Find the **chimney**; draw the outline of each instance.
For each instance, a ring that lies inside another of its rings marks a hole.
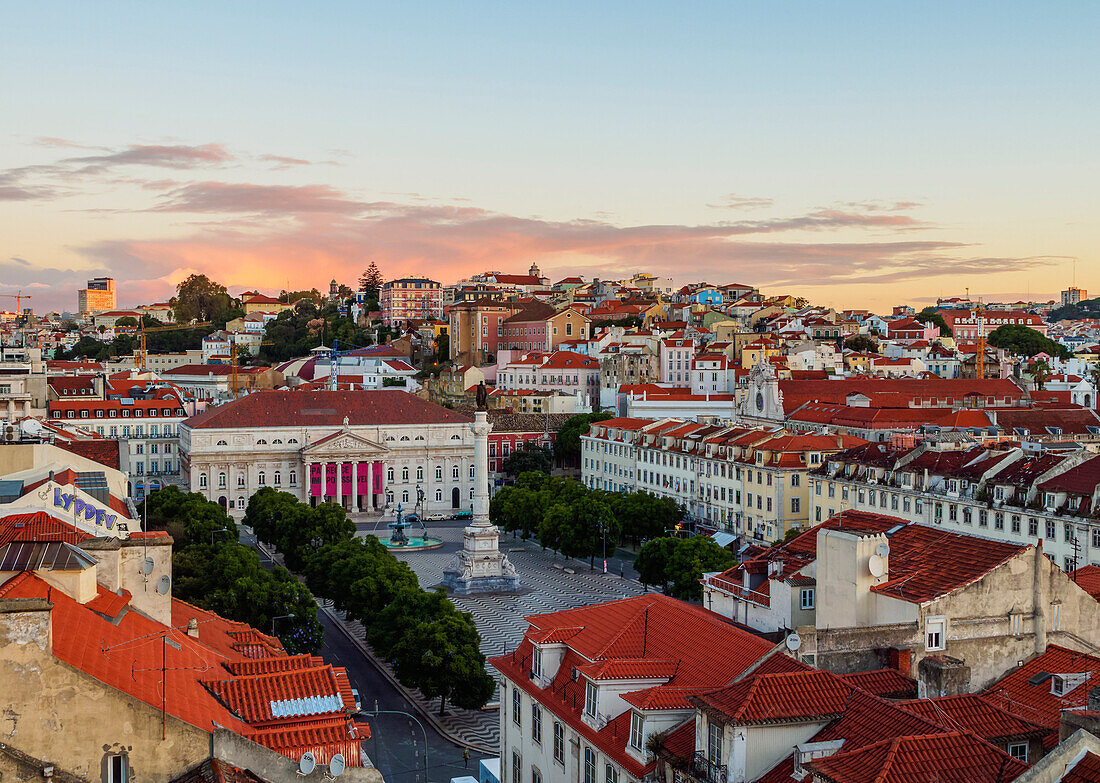
[[[198,619],[193,617],[188,620],[186,632],[188,636],[195,638],[199,638]]]
[[[918,664],[918,698],[935,698],[962,695],[970,692],[970,668],[962,660],[943,655],[923,658]]]

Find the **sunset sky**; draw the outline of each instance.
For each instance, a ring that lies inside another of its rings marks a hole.
[[[325,287],[330,277],[350,284],[372,259],[387,278],[420,274],[447,283],[480,270],[525,271],[533,260],[553,279],[572,274],[618,279],[641,269],[687,281],[753,283],[768,293],[791,292],[831,306],[879,309],[965,293],[993,298],[1052,298],[1072,280],[1100,294],[1100,63],[1096,43],[1100,3],[725,2],[447,3],[107,2],[3,4],[0,23],[0,293],[29,292],[36,311],[76,308],[76,291],[88,277],[109,274],[118,280],[120,306],[166,299],[186,273],[201,271],[235,290]]]

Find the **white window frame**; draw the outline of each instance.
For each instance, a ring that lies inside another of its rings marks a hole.
[[[947,620],[945,616],[930,616],[926,617],[924,626],[925,630],[925,649],[930,652],[935,651],[942,651],[946,649],[946,642]]]
[[[800,608],[803,610],[815,610],[815,588],[811,587],[803,587],[800,591]]]
[[[1019,742],[1015,743],[1009,743],[1007,746],[1007,752],[1010,756],[1026,763],[1028,762],[1028,756],[1029,744],[1026,742]]]
[[[636,750],[641,750],[643,746],[644,732],[644,716],[637,712],[632,711],[631,715],[630,734],[629,738],[630,746]]]
[[[586,681],[585,700],[585,715],[591,718],[596,718],[598,709],[598,692],[597,687],[592,681]]]

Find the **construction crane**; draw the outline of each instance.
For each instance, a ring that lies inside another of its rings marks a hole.
[[[339,356],[348,355],[363,349],[363,346],[352,346],[349,350],[341,351],[338,350],[338,343],[344,342],[334,339],[329,353],[330,359],[330,367],[329,390],[334,391],[337,389],[338,370],[338,364],[337,360]],[[346,346],[351,344],[344,343]]]
[[[238,358],[236,341],[231,341],[231,367],[230,386],[232,399],[236,399],[239,394],[239,389]],[[271,340],[260,342],[261,347],[267,345],[273,345]]]
[[[23,312],[22,307],[22,301],[25,299],[29,299],[34,298],[30,295],[22,295],[21,290],[14,294],[0,294],[0,297],[16,299],[16,314],[21,317]]]
[[[984,304],[979,300],[975,307],[975,313],[977,324],[977,337],[975,374],[976,379],[984,379],[985,371],[984,365],[985,359],[984,311]]]
[[[194,324],[180,325],[173,325],[147,328],[144,324],[144,318],[140,325],[140,341],[137,359],[138,369],[143,372],[146,370],[146,361],[147,355],[146,334],[149,333],[193,329],[206,327],[211,325],[211,322],[202,322]]]

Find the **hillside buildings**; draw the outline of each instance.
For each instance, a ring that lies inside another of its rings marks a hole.
[[[383,283],[379,295],[379,304],[384,325],[391,327],[404,324],[414,320],[438,319],[442,317],[442,288],[441,283],[424,278],[401,278]]]

